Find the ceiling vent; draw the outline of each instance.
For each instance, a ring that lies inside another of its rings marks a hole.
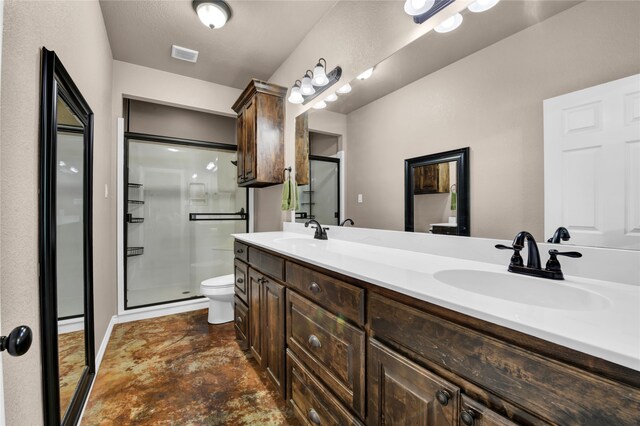
[[[199,52],[198,51],[182,47],[176,45],[172,45],[172,51],[171,56],[177,59],[194,63],[197,61],[198,56]]]

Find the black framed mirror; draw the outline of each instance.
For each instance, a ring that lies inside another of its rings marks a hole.
[[[41,109],[39,171],[39,231],[40,299],[44,416],[46,425],[77,425],[95,373],[94,320],[93,316],[92,225],[92,171],[93,113],[56,54],[43,47],[41,69]]]
[[[469,148],[463,148],[409,159],[405,160],[405,231],[414,232],[428,232],[438,234],[470,236]]]

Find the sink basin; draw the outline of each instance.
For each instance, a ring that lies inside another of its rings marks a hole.
[[[554,309],[561,309],[578,311],[589,310],[601,310],[610,306],[610,301],[600,294],[587,290],[570,286],[560,281],[525,276],[506,272],[502,273],[486,271],[470,270],[461,270],[446,270],[435,273],[434,278],[447,285],[466,291],[486,296],[524,304]]]

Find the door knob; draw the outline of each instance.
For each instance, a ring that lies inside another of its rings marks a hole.
[[[9,354],[13,356],[20,356],[26,353],[29,349],[31,345],[33,336],[31,329],[27,326],[23,325],[13,329],[9,335],[0,337],[0,351],[4,351],[6,349]]]

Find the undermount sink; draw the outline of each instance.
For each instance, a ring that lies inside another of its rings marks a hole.
[[[447,285],[478,294],[519,303],[554,309],[562,309],[580,311],[605,309],[610,305],[610,301],[602,295],[587,290],[566,285],[561,281],[549,280],[508,273],[502,273],[486,271],[458,269],[460,270],[443,270],[434,274],[434,278]]]

